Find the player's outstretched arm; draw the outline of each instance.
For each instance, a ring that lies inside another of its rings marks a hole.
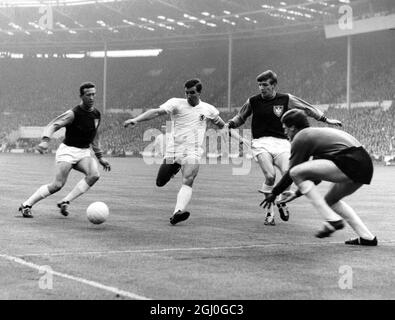
[[[325,122],[331,125],[340,126],[340,127],[342,126],[342,122],[340,120],[327,118],[326,117],[326,121]]]
[[[36,150],[41,154],[43,154],[48,151],[49,143],[50,139],[47,137],[43,137],[41,143],[36,146]]]
[[[266,194],[265,198],[260,204],[263,208],[270,209],[272,205],[274,205],[277,195],[271,193],[267,195]]]
[[[125,128],[129,126],[130,125],[134,126],[135,125],[139,122],[147,121],[166,114],[166,112],[164,109],[160,108],[155,108],[157,109],[152,109],[148,110],[145,112],[134,118],[129,119],[125,121],[124,121],[123,125]]]
[[[229,129],[234,129],[239,127],[245,123],[248,117],[252,115],[252,110],[251,105],[249,99],[247,99],[247,100],[241,108],[236,116],[229,120],[226,124]]]
[[[225,123],[221,117],[219,116],[216,117],[216,118],[212,120],[213,124],[217,126],[220,129],[224,129],[226,124]]]
[[[45,128],[43,133],[42,140],[38,146],[36,148],[37,151],[41,154],[45,153],[48,149],[50,140],[53,134],[58,130],[63,127],[64,127],[73,122],[74,118],[74,113],[72,110],[68,110],[51,121]]]
[[[111,166],[109,162],[104,158],[99,158],[98,160],[99,162],[102,166],[104,171],[111,171]]]
[[[336,119],[331,119],[326,117],[322,111],[316,108],[316,107],[304,100],[291,94],[287,94],[289,95],[289,108],[295,108],[303,110],[306,114],[306,115],[315,119],[322,122],[332,125],[338,126],[342,126],[342,122]]]
[[[283,195],[286,194],[285,198],[282,198],[284,199],[278,201],[277,204],[285,204],[292,201],[301,196],[302,196],[302,193],[298,190],[295,192],[284,192]]]
[[[98,161],[102,166],[105,172],[106,171],[111,171],[111,166],[109,162],[104,158],[103,157],[103,151],[100,144],[100,134],[101,133],[97,132],[94,139],[91,144],[92,149]]]

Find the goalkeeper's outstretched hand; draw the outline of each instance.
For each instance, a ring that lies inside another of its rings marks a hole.
[[[264,200],[260,203],[260,207],[261,206],[264,208],[270,209],[270,208],[274,203],[277,196],[271,193],[269,194],[268,194]]]
[[[283,198],[276,203],[281,205],[292,201],[297,198],[301,196],[300,195],[294,192],[288,191],[283,193]]]

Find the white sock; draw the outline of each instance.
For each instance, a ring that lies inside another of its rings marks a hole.
[[[186,185],[183,184],[180,189],[177,196],[177,202],[176,204],[174,213],[178,211],[179,210],[184,211],[191,199],[192,195],[192,187],[190,187]]]
[[[270,212],[270,214],[274,219],[275,214],[274,205],[272,205],[270,209],[270,211],[269,209],[267,213],[269,214]]]
[[[260,191],[266,194],[266,193],[268,194],[272,192],[273,186],[274,185],[268,185],[264,183],[263,183]]]
[[[368,229],[353,209],[347,204],[343,201],[338,201],[338,202],[331,206],[331,208],[348,222],[348,223],[358,235],[359,236],[363,238],[369,240],[373,240],[374,236]]]
[[[336,221],[341,220],[341,217],[332,210],[326,202],[325,200],[319,193],[313,182],[308,180],[303,182],[298,185],[301,192],[311,201],[313,205],[326,221]]]
[[[73,201],[75,199],[84,193],[89,190],[90,186],[86,183],[85,179],[81,179],[71,191],[62,201],[69,202]]]
[[[51,193],[49,192],[48,185],[43,185],[36,190],[36,192],[31,195],[23,204],[24,206],[29,205],[27,206],[32,206],[39,201],[49,196]]]
[[[268,190],[267,191],[267,192],[265,191],[264,193],[266,199],[267,197],[271,192],[273,188],[273,186],[270,186],[263,184],[262,189]],[[274,203],[270,208],[266,208],[266,215],[269,215],[274,217],[274,212],[275,214],[274,207]]]

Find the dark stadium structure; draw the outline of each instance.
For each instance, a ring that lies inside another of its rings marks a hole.
[[[39,1],[29,0],[3,1],[0,4],[1,19],[0,24],[0,43],[2,48],[25,48],[29,47],[64,48],[76,47],[91,48],[99,46],[105,41],[113,48],[153,44],[167,46],[173,46],[198,41],[215,41],[226,39],[231,35],[235,39],[274,36],[303,33],[322,32],[324,24],[336,23],[339,17],[339,5],[352,5],[354,19],[362,19],[373,16],[393,13],[394,5],[392,0],[329,0],[325,1],[309,0],[295,0],[291,1],[273,0],[264,1],[256,0],[198,0],[112,0],[43,0]],[[53,21],[51,29],[46,29],[40,26],[40,19],[46,11],[38,11],[47,5],[51,7]]]
[[[118,153],[130,152],[139,153],[145,144],[141,142],[141,132],[136,136],[125,136],[120,125],[125,117],[159,105],[170,97],[182,94],[179,89],[187,77],[200,77],[205,84],[203,98],[221,109],[224,119],[230,118],[243,103],[246,96],[256,92],[255,76],[263,70],[271,68],[279,74],[281,84],[280,90],[298,95],[345,121],[345,130],[349,130],[366,144],[371,154],[378,158],[391,154],[395,135],[393,106],[395,73],[393,60],[394,34],[390,27],[381,27],[374,31],[345,36],[328,38],[326,27],[337,24],[342,17],[342,7],[352,8],[352,17],[355,25],[362,21],[379,21],[394,17],[395,3],[390,0],[333,0],[327,1],[305,0],[288,1],[190,0],[133,0],[129,1],[93,0],[21,0],[17,1],[0,1],[0,69],[2,76],[0,81],[1,141],[3,151],[32,144],[16,133],[19,127],[41,126],[60,111],[65,110],[79,101],[74,88],[87,79],[96,82],[99,90],[98,105],[106,114],[103,139],[107,151]],[[111,58],[110,51],[158,49],[157,56]]]

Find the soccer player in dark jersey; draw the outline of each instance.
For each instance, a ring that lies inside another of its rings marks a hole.
[[[366,245],[373,246],[377,245],[377,239],[368,229],[352,208],[341,199],[358,190],[364,184],[370,184],[373,174],[373,166],[371,158],[359,141],[349,134],[343,131],[331,128],[316,128],[310,127],[306,116],[301,110],[291,110],[283,114],[282,121],[285,132],[291,141],[291,155],[289,165],[289,169],[273,189],[271,194],[260,204],[269,207],[274,203],[276,197],[294,182],[299,189],[296,193],[282,202],[288,202],[301,195],[305,195],[312,203],[326,221],[321,230],[315,235],[319,238],[329,237],[334,231],[344,228],[343,218],[360,237],[354,239],[346,240],[345,244],[356,245]],[[324,198],[318,192],[314,182],[318,183],[322,181],[328,181],[333,183]],[[312,156],[313,160],[309,161]]]
[[[98,168],[97,161],[91,156],[91,147],[99,162],[103,167],[105,171],[110,171],[111,167],[108,161],[102,157],[103,153],[99,145],[99,137],[97,132],[101,119],[101,114],[94,106],[94,101],[96,90],[94,83],[87,82],[80,85],[80,93],[81,103],[75,107],[62,114],[50,122],[44,130],[42,140],[37,149],[40,153],[44,153],[48,148],[49,141],[54,132],[63,127],[66,128],[65,138],[57,150],[56,155],[56,162],[55,177],[53,182],[40,187],[25,201],[21,205],[19,210],[25,218],[33,218],[31,210],[33,205],[39,201],[59,191],[65,184],[72,168],[85,174],[85,178],[79,181],[69,194],[57,204],[62,215],[67,216],[69,203],[87,191],[92,186],[96,183],[100,176]]]
[[[290,152],[290,144],[285,134],[280,120],[282,115],[290,109],[297,108],[302,110],[309,116],[326,123],[333,125],[341,126],[341,122],[334,119],[329,119],[324,116],[323,112],[301,99],[289,94],[284,94],[277,92],[277,76],[272,70],[267,70],[257,76],[257,80],[260,91],[260,93],[247,99],[247,100],[235,117],[228,121],[227,125],[230,129],[239,127],[244,124],[248,117],[252,115],[252,121],[251,126],[252,134],[252,138],[251,148],[255,159],[258,163],[264,175],[265,179],[259,192],[266,194],[270,194],[274,185],[276,176],[275,166],[283,175],[288,168],[288,163]],[[285,204],[279,204],[278,207],[282,220],[287,221],[289,218],[289,211]],[[265,225],[275,225],[273,206],[271,209],[267,210],[265,221]],[[283,198],[291,192],[284,190]]]

